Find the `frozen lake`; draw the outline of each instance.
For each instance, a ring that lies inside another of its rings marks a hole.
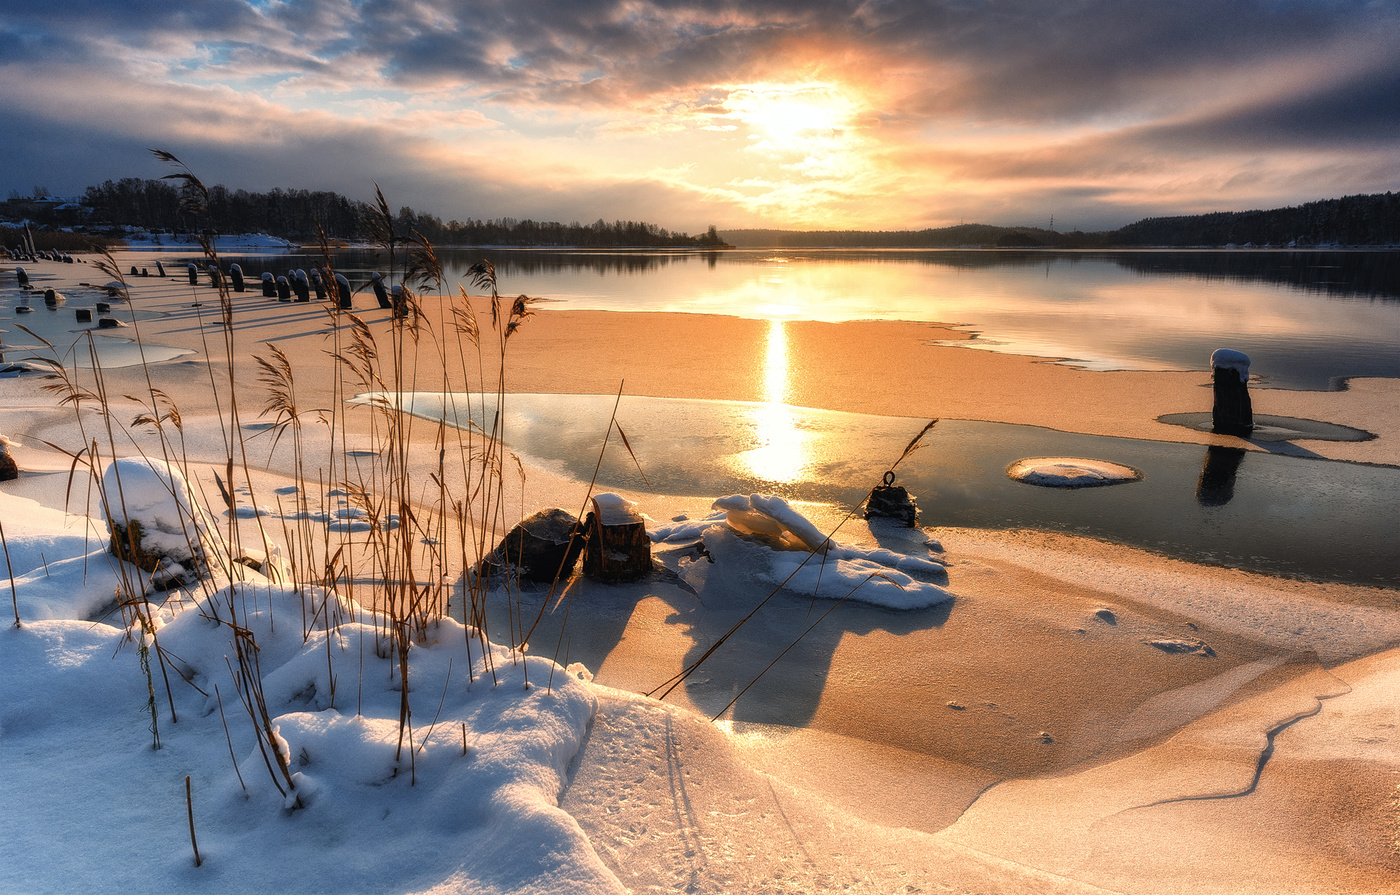
[[[1250,354],[1258,386],[1325,390],[1350,377],[1400,377],[1400,252],[1246,250],[1097,252],[963,251],[737,250],[710,253],[558,251],[475,248],[440,251],[449,278],[464,278],[469,265],[485,257],[495,264],[502,295],[529,294],[571,309],[717,314],[776,320],[907,320],[953,324],[975,336],[958,344],[971,348],[1043,357],[1095,370],[1205,370],[1213,350],[1227,346]],[[227,256],[253,275],[322,264],[317,256],[285,255]],[[376,269],[387,270],[387,256],[347,251],[334,259],[358,286]]]

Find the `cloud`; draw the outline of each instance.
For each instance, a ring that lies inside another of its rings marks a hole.
[[[1391,3],[1198,0],[1164,3],[925,0],[717,0],[187,0],[174,8],[156,0],[85,0],[61,5],[15,0],[6,4],[0,111],[11,125],[0,139],[7,160],[0,189],[97,182],[96,176],[145,176],[149,144],[215,160],[213,176],[232,187],[305,186],[361,195],[368,178],[396,177],[408,203],[450,219],[501,203],[500,215],[646,218],[677,230],[715,222],[872,227],[1040,216],[1057,202],[1102,225],[1125,224],[1132,216],[1225,201],[1257,207],[1274,200],[1400,188],[1400,68],[1390,43],[1400,30],[1400,9]],[[839,126],[805,127],[796,112],[743,110],[742,100],[760,90],[817,90],[843,111]]]

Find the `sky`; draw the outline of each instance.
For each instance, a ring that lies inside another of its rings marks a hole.
[[[391,203],[450,219],[513,217],[564,221],[635,219],[690,233],[726,228],[903,229],[979,223],[1106,230],[1149,216],[1277,207],[1400,186],[1400,0],[1050,0],[766,0],[416,0],[0,0],[0,193],[75,195],[107,179],[160,177],[170,170],[146,150],[172,151],[204,181],[234,189],[326,189],[369,201],[378,183]]]

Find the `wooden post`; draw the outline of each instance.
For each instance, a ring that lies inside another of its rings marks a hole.
[[[1247,437],[1253,430],[1252,405],[1247,388],[1250,362],[1249,357],[1241,352],[1229,349],[1218,349],[1212,355],[1213,392],[1212,431],[1217,433]]]

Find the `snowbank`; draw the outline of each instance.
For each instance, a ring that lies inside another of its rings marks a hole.
[[[587,673],[490,643],[456,621],[440,619],[415,634],[408,652],[407,702],[396,640],[386,620],[330,592],[258,582],[234,584],[199,599],[181,591],[149,607],[147,624],[132,628],[83,620],[112,599],[123,580],[98,521],[64,514],[0,491],[20,624],[0,627],[0,843],[0,892],[151,892],[295,890],[316,893],[425,891],[622,893],[623,889],[558,802],[595,712],[596,698]],[[208,520],[176,471],[157,461],[120,461],[106,471],[117,519],[142,521],[158,542],[192,519]],[[195,830],[203,865],[195,868],[185,817],[185,776],[191,777]]]
[[[953,599],[950,593],[928,579],[946,580],[945,565],[931,555],[921,556],[899,553],[881,548],[860,549],[829,540],[815,525],[781,498],[756,494],[727,496],[713,502],[716,512],[699,520],[683,520],[655,527],[649,533],[654,543],[678,546],[699,541],[717,564],[739,570],[772,587],[780,587],[797,594],[833,599],[848,599],[893,609],[921,609]],[[709,558],[678,560],[682,578],[701,577],[708,572]]]

